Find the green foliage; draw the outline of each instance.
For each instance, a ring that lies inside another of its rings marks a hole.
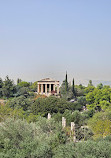
[[[60,90],[62,98],[58,98],[53,96],[44,98],[38,98],[40,97],[34,98],[34,93],[37,89],[37,82],[31,83],[26,82],[19,79],[17,81],[17,85],[15,86],[12,80],[6,77],[5,81],[0,80],[0,97],[6,97],[7,99],[5,105],[0,105],[0,157],[15,158],[15,157],[20,158],[59,158],[83,158],[81,157],[90,158],[107,158],[111,157],[111,137],[110,139],[111,131],[111,90],[110,86],[104,86],[100,83],[96,88],[93,86],[92,81],[89,81],[88,88],[81,85],[74,85],[74,78],[72,86],[69,85],[67,79],[67,72],[66,77],[62,84]],[[75,122],[75,127],[76,137],[79,142],[79,140],[82,142],[73,143],[70,135],[71,133],[70,126],[71,122]],[[62,129],[61,124],[62,117],[66,117],[66,128]],[[48,112],[53,116],[50,120],[46,119]],[[81,111],[85,105],[88,109],[87,111]],[[70,99],[74,99],[75,97],[74,103],[70,102]],[[44,118],[40,117],[44,115]]]
[[[76,97],[84,96],[84,89],[80,87],[82,86],[78,85],[75,85],[75,93]]]
[[[17,85],[21,87],[29,87],[30,85],[30,83],[25,81],[22,81],[17,84]]]
[[[13,96],[15,92],[15,86],[12,80],[10,79],[9,78],[7,75],[2,88],[2,93],[4,97],[9,98],[9,97],[13,97]]]
[[[69,100],[73,98],[74,96],[72,91],[72,87],[70,86],[68,86],[68,89],[66,93],[65,86],[64,82],[63,82],[60,88],[60,93],[62,98],[66,100]]]
[[[84,88],[86,87],[81,84],[80,83],[78,87],[82,90],[86,89]]]
[[[13,95],[16,97],[23,95],[26,97],[28,97],[30,95],[29,92],[29,88],[28,87],[24,87],[16,86],[16,93]]]
[[[72,86],[69,86],[67,78],[67,71],[66,73],[66,77],[62,84],[60,88],[60,91],[61,97],[65,99],[65,100],[69,100],[75,96],[73,95],[77,95],[76,94],[73,90],[75,89],[72,90]],[[74,89],[74,86],[73,87]]]
[[[111,103],[107,102],[109,101],[103,100],[102,102],[101,100],[99,105],[103,111],[104,110],[105,110],[109,108],[110,107],[111,109]]]
[[[60,145],[56,148],[55,147],[54,154],[53,158],[78,158],[76,157],[75,144],[71,143],[66,144]]]
[[[93,80],[89,80],[88,87],[93,86],[92,81]]]
[[[93,142],[95,141],[89,141],[85,142],[81,142],[76,144],[70,143],[66,143],[68,144],[58,146],[54,151],[54,155],[53,158],[83,158],[81,157],[86,158],[107,158],[111,157],[111,144],[109,142],[105,141]]]
[[[91,109],[89,110],[88,110],[82,113],[87,117],[88,118],[89,118],[93,116],[95,112],[95,110]]]
[[[4,121],[8,118],[20,118],[22,119],[26,116],[24,114],[26,113],[21,109],[14,109],[14,110],[11,108],[7,106],[1,105],[0,106],[0,122]]]
[[[76,139],[81,140],[88,141],[86,140],[91,140],[93,135],[93,134],[92,130],[86,127],[82,128],[78,128],[80,129],[76,130]]]
[[[85,158],[107,158],[111,157],[111,144],[109,142],[105,141],[101,141],[97,142],[93,141],[87,141],[85,142],[77,143],[76,148],[76,158],[80,158],[84,157]]]
[[[75,98],[79,96],[84,96],[84,87],[82,85],[76,86],[78,85],[74,85],[74,80],[73,78],[73,83],[71,87],[68,83],[68,87],[66,92],[66,83],[65,82],[67,81],[63,81],[62,86],[61,84],[60,91],[61,97],[67,100],[69,100],[73,98]]]
[[[76,102],[72,103],[74,106],[73,110],[77,110],[81,111],[83,107],[78,101],[74,101]]]
[[[91,119],[90,119],[88,123],[90,128],[91,128],[94,133],[94,137],[96,138],[100,137],[104,137],[110,135],[111,133],[111,112],[103,112],[105,113],[101,112],[96,113]]]
[[[85,96],[81,96],[77,98],[78,103],[83,106],[85,106],[87,102],[86,101],[86,97]]]
[[[103,88],[103,84],[101,83],[97,85],[97,89],[102,89]]]
[[[65,82],[64,80],[60,88],[60,93],[62,98],[66,98],[67,94],[66,91],[66,87]]]
[[[68,89],[68,83],[67,76],[67,72],[66,72],[65,85],[65,90],[67,93]]]
[[[34,101],[29,98],[26,98],[26,97],[22,95],[18,97],[15,97],[7,102],[7,105],[13,109],[18,108],[18,109],[21,108],[25,111],[29,109],[29,108],[33,102]]]
[[[70,126],[71,122],[75,122],[76,126],[81,126],[83,121],[83,119],[82,115],[79,111],[75,110],[76,111],[72,112],[69,110],[65,110],[65,113],[64,111],[63,115],[66,119],[67,121],[67,125]]]
[[[92,141],[92,140],[84,142],[85,141],[76,143],[70,142],[67,143],[66,140],[67,138],[61,130],[61,126],[55,122],[54,121],[53,119],[49,120],[39,117],[37,123],[27,123],[26,121],[9,119],[4,122],[0,127],[0,158],[4,157],[11,158],[9,157],[16,158],[14,157],[21,158],[35,158],[33,157],[40,158],[83,158],[81,157],[88,158],[107,158],[111,157],[111,141],[110,137],[106,137],[104,140],[96,141]]]
[[[60,122],[62,120],[62,116],[63,116],[59,111],[58,113],[53,113],[52,115],[52,119],[53,117],[56,122]]]
[[[4,87],[3,86],[3,81],[1,77],[0,79],[0,88]]]
[[[86,96],[86,101],[87,101],[89,105],[87,107],[90,109],[95,109],[102,110],[100,109],[104,110],[111,107],[111,102],[110,104],[111,100],[111,88],[106,86],[105,86],[101,89],[96,88],[91,92],[89,92]]]
[[[37,90],[37,81],[33,83],[30,87],[31,91],[36,92]]]
[[[42,158],[51,158],[53,154],[52,153],[55,147],[61,144],[65,143],[66,139],[64,134],[62,134],[61,127],[51,119],[50,121],[44,118],[39,118],[38,122],[36,123],[27,123],[26,121],[9,119],[4,122],[0,127],[0,146],[1,150],[0,153],[0,157],[1,155],[4,157],[9,157],[16,158],[14,157],[23,158],[35,158],[33,157]]]
[[[72,92],[74,97],[76,97],[76,93],[74,81],[74,77],[73,79],[72,86]]]
[[[3,86],[3,82],[1,78],[0,79],[0,99],[3,95],[2,90]]]
[[[41,114],[43,116],[47,116],[48,113],[52,113],[50,114],[61,112],[59,113],[64,113],[64,112],[66,109],[73,110],[75,109],[74,104],[74,103],[67,102],[66,100],[59,98],[58,98],[51,96],[52,97],[44,98],[39,98],[36,100],[35,101],[32,105],[31,108],[31,112],[35,115]]]
[[[25,117],[28,123],[34,122],[38,121],[38,117],[39,119],[40,115],[33,115],[32,113],[28,113],[30,114]]]
[[[0,146],[2,146],[2,150],[1,152],[4,157],[7,155],[9,156],[7,157],[18,157],[27,158],[32,157],[32,158],[36,156],[37,157],[46,157],[51,156],[47,153],[50,153],[50,148],[48,144],[48,139],[46,138],[46,134],[41,131],[40,127],[36,127],[35,124],[28,124],[27,122],[19,120],[7,120],[0,128]]]
[[[74,85],[75,87],[74,83],[74,79],[73,77],[72,88],[73,95],[75,92],[75,88]]]
[[[94,91],[95,87],[93,86],[89,86],[85,88],[84,91],[86,95],[90,92]]]
[[[18,83],[22,82],[22,80],[18,78],[17,80],[17,84],[20,84]]]

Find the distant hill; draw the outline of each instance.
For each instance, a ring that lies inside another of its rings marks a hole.
[[[100,83],[104,84],[102,85],[107,85],[111,86],[111,81],[97,80],[92,80],[93,85],[96,86]],[[89,82],[90,79],[85,79],[81,80],[76,80],[75,83],[76,84],[78,85],[81,84],[85,86],[87,86]]]

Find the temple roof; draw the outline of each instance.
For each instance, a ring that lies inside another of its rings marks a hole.
[[[59,81],[49,78],[44,78],[46,79],[42,79],[37,82],[59,82]]]

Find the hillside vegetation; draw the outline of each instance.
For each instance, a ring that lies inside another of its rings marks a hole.
[[[97,87],[93,86],[91,79],[87,87],[80,85],[74,85],[74,78],[71,86],[68,82],[67,75],[66,73],[66,77],[62,84],[60,88],[60,97],[51,96],[49,97],[39,95],[38,96],[36,92],[37,88],[37,82],[33,83],[29,83],[18,79],[16,84],[7,76],[5,80],[0,79],[0,158],[83,158],[111,158],[111,90],[110,86],[104,86],[100,83]],[[75,130],[76,142],[73,141],[73,136],[71,133],[71,122],[75,122]],[[66,126],[64,129],[62,126],[62,117],[66,117]],[[49,112],[51,115],[51,119],[47,120],[47,116]]]

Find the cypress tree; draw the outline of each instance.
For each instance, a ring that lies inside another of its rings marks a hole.
[[[20,82],[18,77],[17,82],[17,84]]]
[[[67,72],[66,70],[66,74],[65,83],[65,89],[67,93],[68,90],[68,83],[67,76]]]
[[[74,79],[73,77],[72,87],[72,91],[74,96],[75,96],[75,87],[74,83]]]
[[[22,82],[22,80],[18,78],[17,80],[17,84],[20,84],[18,83]]]

